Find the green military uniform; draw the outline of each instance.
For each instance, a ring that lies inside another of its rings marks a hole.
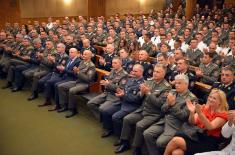
[[[88,32],[84,35],[86,35],[86,38],[90,40],[90,43],[92,41],[95,35],[93,32],[89,33]]]
[[[189,60],[190,65],[195,66],[199,66],[200,62],[200,58],[202,58],[203,54],[199,49],[188,49],[186,52],[186,56]]]
[[[183,123],[188,121],[189,113],[189,111],[186,105],[186,99],[190,99],[192,102],[196,100],[197,100],[196,96],[193,94],[188,90],[186,92],[182,94],[176,93],[176,98],[175,103],[173,106],[169,106],[167,102],[167,101],[163,104],[161,108],[161,112],[165,115],[165,118],[160,120],[156,123],[154,124],[144,131],[144,137],[147,147],[148,151],[150,155],[158,155],[160,154],[159,150],[166,147],[167,143],[172,139],[176,132],[180,131]]]
[[[17,65],[27,65],[29,62],[25,60],[21,59],[23,58],[21,57],[28,56],[30,57],[31,53],[32,53],[34,48],[32,48],[34,47],[30,45],[26,47],[24,46],[23,45],[21,49],[20,47],[20,55],[15,58],[10,59],[9,62],[7,77],[7,81],[9,82],[13,82],[14,78],[14,70]]]
[[[78,67],[79,69],[79,71],[76,76],[77,76],[77,80],[75,81],[69,81],[58,85],[59,98],[59,102],[61,106],[72,111],[72,112],[76,111],[77,96],[78,94],[83,92],[87,92],[91,83],[94,82],[96,74],[95,64],[91,61],[88,62],[84,60],[82,61],[81,61]]]
[[[211,63],[208,65],[200,64],[199,67],[202,71],[203,72],[203,76],[199,78],[199,81],[203,83],[211,85],[212,84],[217,81],[218,81],[219,75],[219,69],[218,65],[214,64],[215,63]]]
[[[2,56],[0,60],[0,67],[3,69],[1,70],[7,73],[9,66],[9,61],[11,58],[15,48],[16,48],[16,44],[17,46],[16,42],[8,41],[6,41],[6,40],[2,42],[2,46],[3,50]],[[4,47],[6,48],[3,48]]]
[[[93,38],[93,43],[97,45],[103,46],[106,45],[102,42],[105,40],[106,36],[107,35],[103,33],[103,34],[98,35],[97,33]]]
[[[40,65],[36,68],[28,70],[24,72],[23,73],[25,77],[29,79],[33,78],[32,83],[32,89],[33,93],[37,93],[38,87],[38,83],[39,79],[51,71],[53,67],[54,63],[48,60],[48,55],[50,55],[55,56],[56,52],[54,48],[50,49],[45,49],[43,53],[43,58],[40,62]]]
[[[235,55],[230,55],[225,57],[223,62],[222,65],[223,67],[227,66],[231,66],[235,72]]]
[[[95,97],[87,103],[87,105],[91,111],[92,111],[95,116],[95,117],[99,119],[100,115],[100,111],[102,111],[106,109],[114,102],[116,102],[120,100],[121,99],[116,96],[115,95],[117,87],[122,89],[126,83],[127,72],[123,69],[122,69],[119,71],[112,70],[107,78],[107,79],[110,83],[107,85],[106,85],[103,93]]]
[[[161,111],[161,107],[162,105],[165,101],[165,93],[171,89],[171,85],[164,79],[160,82],[158,84],[155,80],[151,79],[146,82],[146,84],[150,87],[151,91],[152,92],[146,95],[145,94],[145,98],[142,107],[138,109],[134,112],[124,117],[123,126],[121,135],[121,139],[124,140],[129,140],[132,130],[132,126],[136,124],[135,137],[134,135],[133,146],[136,147],[140,147],[143,143],[143,131],[151,125],[159,120],[162,116]]]
[[[144,43],[141,48],[141,49],[146,50],[150,57],[154,56],[155,54],[155,53],[152,49],[153,44],[150,40],[148,43]]]

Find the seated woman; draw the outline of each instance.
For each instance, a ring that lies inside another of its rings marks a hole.
[[[221,132],[224,137],[227,138],[231,137],[232,135],[232,139],[229,145],[226,146],[223,150],[219,151],[214,151],[202,153],[198,153],[194,155],[234,155],[235,153],[235,110],[231,110],[233,111],[229,111],[228,120],[228,121],[223,127]]]
[[[186,103],[189,110],[190,111],[189,120],[190,123],[196,125],[200,128],[205,129],[205,134],[198,134],[198,141],[193,140],[187,136],[187,135],[182,132],[177,134],[176,135],[168,144],[164,153],[164,155],[194,155],[192,154],[203,152],[216,150],[218,149],[218,145],[220,141],[220,135],[222,126],[226,123],[227,119],[228,104],[227,103],[226,96],[224,92],[218,89],[213,89],[209,95],[207,99],[207,101],[205,105],[200,105],[198,104],[194,105],[189,99]]]

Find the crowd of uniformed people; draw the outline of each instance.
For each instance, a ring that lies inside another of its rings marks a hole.
[[[26,86],[30,86],[32,92],[27,101],[37,99],[40,92],[46,101],[38,107],[46,107],[51,105],[48,111],[66,112],[66,118],[72,117],[78,113],[77,103],[79,102],[78,96],[82,94],[89,94],[89,88],[93,85],[97,85],[97,80],[100,73],[97,68],[110,72],[98,82],[102,87],[102,92],[88,101],[87,105],[97,119],[102,123],[104,130],[102,137],[107,137],[113,134],[120,139],[113,145],[118,146],[114,153],[121,153],[133,147],[135,155],[140,155],[142,146],[146,146],[149,155],[166,154],[180,155],[184,154],[189,155],[202,152],[221,150],[221,144],[226,141],[221,135],[222,126],[233,128],[235,123],[235,87],[234,77],[235,67],[235,8],[231,5],[224,5],[220,10],[216,6],[209,10],[207,5],[202,8],[197,4],[194,11],[194,17],[188,20],[185,17],[184,8],[180,5],[176,12],[170,7],[158,12],[154,11],[147,15],[141,14],[137,16],[126,14],[123,18],[118,14],[106,19],[102,17],[85,19],[81,16],[70,19],[66,17],[61,21],[48,18],[48,22],[40,22],[36,21],[21,25],[7,23],[0,33],[0,75],[7,83],[2,89],[10,88],[12,92],[19,92]],[[197,87],[197,83],[210,87]]]

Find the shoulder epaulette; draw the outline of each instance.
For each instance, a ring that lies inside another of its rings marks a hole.
[[[165,86],[170,87],[171,86],[165,79],[163,82]]]

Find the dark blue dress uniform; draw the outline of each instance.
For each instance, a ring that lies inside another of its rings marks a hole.
[[[131,63],[133,66],[132,61],[132,60],[128,58],[124,58],[126,59],[122,59],[122,67],[126,72],[128,69],[128,67]],[[130,67],[133,68],[133,67],[134,66]]]
[[[152,77],[153,71],[153,66],[150,62],[144,61],[130,61],[128,64],[127,68],[126,66],[126,70],[129,74],[131,72],[133,67],[135,64],[139,64],[143,66],[144,70],[144,71],[143,75],[145,80]]]
[[[200,58],[202,58],[203,54],[199,49],[188,49],[186,52],[186,56],[189,60],[190,65],[195,66],[199,66],[200,62]]]
[[[98,68],[108,71],[111,71],[112,63],[112,61],[115,56],[116,55],[112,54],[111,55],[106,53],[105,54],[104,53],[102,57],[105,59],[106,64],[104,65],[98,64]]]
[[[220,82],[215,82],[213,86],[212,85],[212,89],[215,88],[217,88],[225,92],[228,104],[229,104],[229,110],[235,110],[235,82],[231,83],[233,84],[227,85],[227,86],[223,84]]]
[[[78,67],[81,61],[81,59],[77,57],[74,59],[69,59],[66,64],[65,66],[65,70],[64,71],[58,80],[57,80],[53,82],[54,84],[53,83],[55,90],[54,88],[55,94],[55,98],[54,96],[55,101],[55,105],[56,104],[58,108],[59,106],[59,95],[58,90],[57,88],[59,84],[64,83],[70,81],[74,81],[78,78],[77,77],[73,70],[74,67]]]
[[[112,106],[101,112],[101,116],[103,121],[103,125],[104,129],[111,131],[115,131],[113,132],[117,135],[120,135],[122,127],[122,119],[128,114],[134,111],[141,106],[143,98],[144,97],[140,95],[140,83],[141,85],[144,81],[144,79],[143,77],[139,79],[134,78],[128,79],[124,89],[124,95],[121,99],[121,101],[113,103]]]
[[[46,100],[50,100],[50,99],[54,92],[54,85],[55,83],[60,81],[62,77],[63,74],[62,73],[58,71],[56,67],[60,65],[64,66],[64,68],[66,64],[68,59],[68,55],[65,53],[61,54],[63,55],[57,54],[56,53],[55,63],[53,69],[54,70],[50,73],[49,73],[43,77],[39,80],[39,86],[42,87],[44,86],[45,90],[45,94]]]
[[[79,52],[80,50],[80,49],[76,43],[72,43],[68,44],[65,44],[66,48],[65,51],[69,56],[69,52],[70,48],[76,48]]]

